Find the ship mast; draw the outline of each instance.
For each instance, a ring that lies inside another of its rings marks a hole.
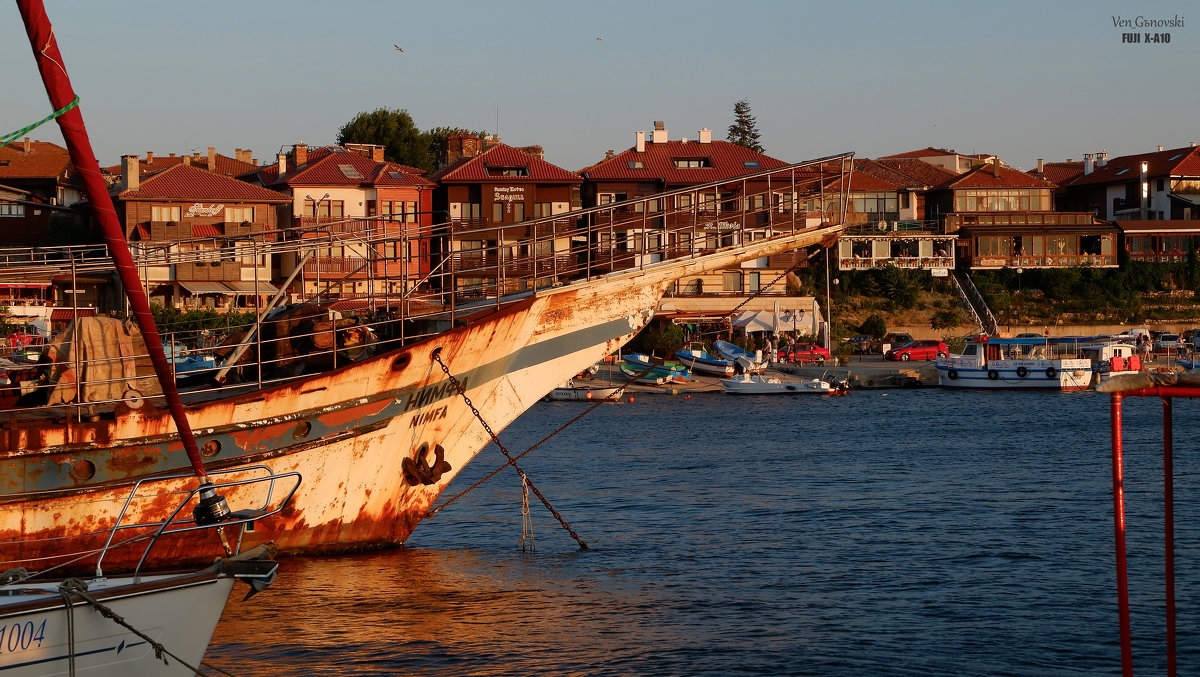
[[[188,457],[201,485],[209,484],[209,480],[161,343],[159,335],[129,247],[90,143],[79,107],[75,106],[57,118],[74,166],[79,172],[96,217],[103,229],[103,234],[138,326],[142,334],[158,380]],[[41,0],[17,0],[43,82],[54,110],[63,109],[76,100],[53,30]],[[204,518],[219,520],[228,509],[223,500],[210,490],[201,492],[201,504],[211,513],[202,517],[198,508],[197,520]]]

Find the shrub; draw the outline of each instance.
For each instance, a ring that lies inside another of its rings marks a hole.
[[[869,316],[858,328],[859,333],[867,335],[876,338],[881,338],[887,333],[888,329],[886,321],[882,315],[875,313]]]

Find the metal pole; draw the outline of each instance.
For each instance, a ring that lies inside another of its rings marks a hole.
[[[1126,548],[1123,479],[1122,412],[1122,393],[1112,393],[1110,409],[1112,427],[1112,481],[1114,528],[1117,577],[1120,638],[1122,657],[1122,674],[1126,677],[1133,677]]]
[[[1163,458],[1164,526],[1165,597],[1166,607],[1167,673],[1169,677],[1173,677],[1177,674],[1176,655],[1176,617],[1173,488],[1173,397],[1163,397]]]

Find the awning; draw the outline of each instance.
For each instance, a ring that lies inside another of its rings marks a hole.
[[[201,281],[179,281],[180,286],[189,292],[194,295],[208,294],[229,295],[235,293],[231,289],[221,282]]]
[[[43,282],[29,281],[20,283],[0,282],[0,288],[45,288],[49,287],[53,284],[48,281]]]
[[[241,294],[274,294],[280,290],[268,282],[262,281],[258,281],[256,286],[256,282],[252,281],[230,281],[225,283],[234,293]]]
[[[51,322],[58,321],[69,321],[79,317],[88,317],[96,315],[96,311],[91,308],[76,308],[72,309],[68,308],[66,309],[53,309],[49,318]]]
[[[218,237],[222,235],[222,232],[217,225],[209,224],[194,224],[192,227],[192,233],[193,237]]]

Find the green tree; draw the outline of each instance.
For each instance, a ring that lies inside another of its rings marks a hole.
[[[875,313],[867,317],[867,319],[859,326],[858,331],[863,334],[876,338],[882,338],[888,331],[886,321],[882,315]]]
[[[373,111],[360,113],[349,122],[342,126],[338,133],[337,144],[354,143],[378,144],[384,147],[384,156],[386,160],[418,168],[433,169],[434,161],[429,151],[429,140],[416,126],[407,110],[380,108]]]
[[[729,126],[727,140],[735,144],[760,153],[764,153],[764,148],[759,142],[760,134],[757,128],[756,120],[750,111],[750,103],[746,98],[735,102],[734,109],[735,122]]]

